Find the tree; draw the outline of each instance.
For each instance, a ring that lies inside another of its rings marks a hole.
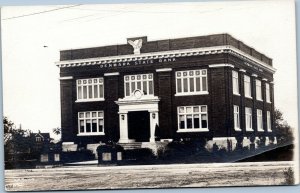
[[[279,109],[275,109],[274,113],[275,123],[275,128],[277,136],[278,142],[282,144],[292,144],[294,139],[293,134],[293,128],[288,124],[286,120],[284,120],[283,115],[283,114]]]
[[[53,133],[56,135],[60,135],[61,133],[61,128],[57,127],[58,128],[53,128]]]

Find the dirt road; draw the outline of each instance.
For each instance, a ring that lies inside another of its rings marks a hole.
[[[265,185],[278,185],[285,182],[284,171],[293,166],[291,162],[270,162],[266,163],[246,163],[224,164],[190,164],[134,166],[113,166],[109,167],[87,166],[62,167],[58,168],[21,170],[6,170],[5,175],[6,191],[33,191],[56,190],[75,190],[98,189],[116,189],[139,188],[152,188],[175,187],[201,187],[224,186],[242,186]]]

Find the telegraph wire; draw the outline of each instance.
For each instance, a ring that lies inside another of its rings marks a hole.
[[[2,19],[3,20],[8,20],[15,19],[19,18],[24,17],[35,15],[46,13],[55,11],[65,9],[75,7],[83,5],[81,4],[76,4],[78,5],[74,5],[63,7],[57,8],[49,10],[38,12],[27,14],[16,16],[11,17]]]

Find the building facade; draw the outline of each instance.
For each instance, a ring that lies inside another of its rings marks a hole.
[[[234,147],[255,143],[259,141],[265,143],[276,143],[274,127],[274,100],[273,77],[275,70],[272,66],[272,59],[264,55],[228,34],[218,34],[214,35],[152,41],[148,41],[147,37],[127,38],[128,44],[79,49],[66,50],[60,51],[60,61],[56,64],[60,68],[62,141],[65,147],[77,145],[84,147],[110,140],[123,144],[136,142],[151,143],[158,141],[168,141],[184,139],[201,139],[206,141],[208,146],[212,144],[222,145],[232,143]]]

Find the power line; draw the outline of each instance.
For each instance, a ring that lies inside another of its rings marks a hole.
[[[51,12],[63,9],[71,8],[74,7],[81,6],[81,4],[76,4],[78,5],[74,5],[63,7],[58,8],[44,11],[38,12],[27,14],[16,16],[11,17],[2,19],[3,20],[7,20],[19,18],[24,17],[35,15],[41,14],[44,13]]]

